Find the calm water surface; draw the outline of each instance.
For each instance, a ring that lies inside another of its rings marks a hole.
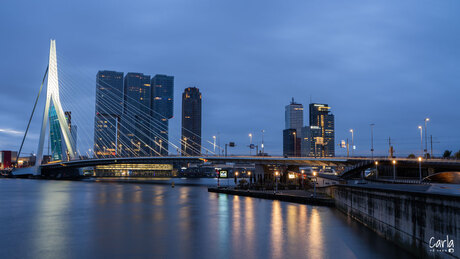
[[[154,257],[171,258],[411,258],[391,243],[381,238],[371,231],[349,219],[335,209],[222,194],[208,193],[205,186],[179,186],[172,188],[168,185],[121,183],[0,179],[0,258],[150,258]],[[209,180],[202,180],[206,185]]]

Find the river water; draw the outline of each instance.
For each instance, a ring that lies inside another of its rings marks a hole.
[[[208,193],[205,185],[209,185],[209,179],[179,180],[174,189],[170,185],[152,184],[10,179],[0,179],[0,258],[182,258],[410,258],[411,256],[365,227],[348,218],[336,210],[331,208],[212,193]],[[189,182],[194,184],[185,186],[180,184]]]

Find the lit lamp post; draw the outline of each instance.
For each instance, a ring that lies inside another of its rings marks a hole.
[[[426,155],[427,153],[427,123],[430,119],[429,118],[425,118],[424,123],[425,121],[425,151],[424,149]]]
[[[235,186],[237,183],[238,172],[235,172],[234,180]]]
[[[315,171],[313,172],[314,180],[314,196],[316,199],[316,191],[317,177],[317,172]]]
[[[250,142],[249,146],[250,152],[250,157],[252,154],[252,133],[249,133]]]
[[[181,155],[185,156],[184,155],[186,156],[187,144],[187,139],[188,138],[184,137],[184,149],[183,153],[185,153]]]
[[[251,185],[252,183],[251,171],[248,171],[249,181]]]
[[[213,151],[215,155],[216,143],[216,136],[213,136]]]
[[[275,189],[275,195],[278,191],[278,180],[279,172],[277,171],[275,171],[275,184],[276,182]]]
[[[305,171],[303,170],[301,170],[301,186],[303,189],[304,181],[304,175]]]
[[[396,180],[396,169],[395,164],[396,166],[396,160],[394,160],[392,161],[393,165],[393,180]]]
[[[262,143],[261,144],[262,154],[264,154],[264,134],[265,130],[260,131],[262,132]]]
[[[422,157],[418,157],[419,165],[419,180],[421,184],[422,181],[422,170],[421,166],[422,162]]]
[[[376,179],[378,179],[378,161],[375,161],[376,176]]]
[[[373,160],[374,151],[373,138],[373,129],[375,125],[373,122],[371,125],[370,123],[371,131],[371,156]]]
[[[298,156],[297,155],[296,148],[296,132],[293,132],[294,138],[294,157]]]
[[[351,134],[352,138],[352,147],[351,148],[352,152],[352,156],[353,158],[354,150],[354,130],[352,129],[350,129]]]
[[[423,128],[422,126],[418,126],[418,128],[420,131],[421,147],[421,156],[423,156]]]
[[[162,141],[160,138],[159,143],[159,148],[160,152],[159,152],[161,157],[162,153]]]

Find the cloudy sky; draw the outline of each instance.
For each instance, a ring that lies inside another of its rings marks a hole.
[[[95,76],[98,70],[113,70],[125,72],[140,72],[151,75],[161,73],[175,76],[175,116],[170,123],[170,137],[177,140],[180,130],[181,91],[188,86],[198,86],[203,94],[203,139],[212,140],[212,135],[218,135],[220,144],[233,140],[238,145],[230,153],[248,154],[249,133],[254,133],[254,142],[260,142],[262,128],[265,132],[266,153],[281,154],[284,122],[284,107],[293,98],[306,106],[310,101],[330,104],[336,119],[336,142],[351,137],[348,129],[355,129],[356,154],[370,154],[370,123],[375,123],[375,148],[377,154],[384,155],[388,149],[388,137],[392,138],[398,156],[420,151],[420,137],[417,126],[422,124],[425,117],[429,117],[428,134],[433,136],[435,155],[446,149],[460,150],[460,15],[460,2],[456,0],[430,1],[252,1],[174,0],[152,1],[3,1],[0,5],[0,66],[2,77],[0,85],[0,150],[18,149],[47,63],[50,37],[56,39],[63,86],[61,92],[63,105],[75,113],[74,123],[79,126],[79,149],[91,148],[94,110]],[[43,106],[41,101],[24,148],[25,153],[35,152]],[[337,149],[338,154],[344,154],[343,150]],[[303,120],[308,123],[308,113]]]

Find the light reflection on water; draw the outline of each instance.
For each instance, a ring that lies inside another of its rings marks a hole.
[[[365,258],[410,257],[398,248],[357,223],[350,221],[335,209],[212,193],[208,193],[206,188],[197,186],[177,186],[173,188],[166,185],[101,183],[1,179],[0,184],[0,249],[2,258],[84,258],[127,257],[146,258],[157,257],[180,258]]]

